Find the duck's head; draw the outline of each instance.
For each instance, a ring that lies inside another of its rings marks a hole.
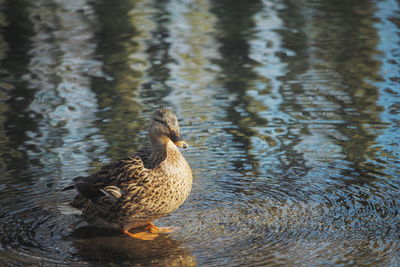
[[[156,139],[159,142],[165,144],[170,140],[177,146],[183,148],[187,148],[188,144],[184,141],[181,136],[178,122],[175,113],[170,109],[163,107],[161,107],[154,112],[150,120],[149,129],[149,135],[152,140]]]

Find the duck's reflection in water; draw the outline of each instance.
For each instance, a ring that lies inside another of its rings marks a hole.
[[[121,266],[197,266],[195,259],[187,249],[183,247],[182,243],[173,239],[169,234],[162,234],[153,241],[145,241],[129,237],[117,231],[102,229],[90,226],[84,226],[73,231],[67,238],[73,245],[76,249],[76,257],[90,264],[105,264]]]

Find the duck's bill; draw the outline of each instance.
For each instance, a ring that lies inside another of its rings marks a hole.
[[[181,148],[187,148],[190,146],[184,141],[183,140],[179,132],[174,132],[176,133],[172,133],[170,137],[173,143],[177,146]]]
[[[174,144],[179,147],[181,148],[185,148],[184,149],[189,147],[189,146],[186,142],[182,140],[177,140],[179,141],[174,141]]]

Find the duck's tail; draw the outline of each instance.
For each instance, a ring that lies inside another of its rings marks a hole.
[[[62,213],[60,214],[67,215],[82,215],[82,210],[79,209],[73,206],[69,203],[65,202],[58,205],[58,210]]]
[[[70,190],[75,189],[75,185],[72,185],[68,186],[62,189],[61,192],[67,191]]]

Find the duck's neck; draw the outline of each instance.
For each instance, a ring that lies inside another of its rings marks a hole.
[[[151,151],[150,160],[155,166],[159,165],[164,162],[171,163],[172,163],[179,160],[181,156],[181,154],[176,146],[171,140],[167,139],[161,140],[162,139],[157,139],[155,140],[151,140]]]

